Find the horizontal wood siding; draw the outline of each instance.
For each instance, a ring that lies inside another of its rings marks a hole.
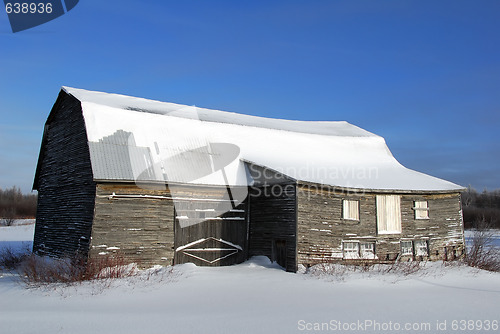
[[[298,263],[306,266],[322,262],[343,261],[343,242],[375,243],[376,261],[392,261],[398,258],[404,259],[408,258],[400,255],[401,240],[427,240],[429,247],[429,254],[426,259],[435,260],[462,255],[464,243],[463,234],[463,224],[460,203],[460,194],[401,194],[401,206],[402,234],[377,234],[376,193],[348,193],[332,188],[311,187],[310,185],[300,185],[298,192]],[[359,200],[359,220],[346,220],[342,218],[342,199]],[[414,206],[414,200],[423,200],[428,201],[429,211],[429,219],[415,219]]]
[[[86,256],[89,248],[92,220],[94,211],[95,185],[93,179],[84,121],[79,101],[63,92],[61,92],[46,123],[37,170],[34,188],[38,190],[38,200],[36,222],[33,246],[33,250],[36,254],[64,257],[70,257],[78,254]]]
[[[255,187],[251,189],[250,198],[250,219],[249,242],[249,256],[263,255],[268,257],[272,260],[277,260],[276,247],[276,242],[286,241],[286,261],[285,266],[287,271],[295,272],[297,269],[296,227],[297,222],[296,197],[296,186],[293,182],[289,184],[275,185],[264,187]]]
[[[125,183],[100,183],[97,188],[95,216],[92,233],[91,256],[97,256],[112,253],[120,253],[130,260],[136,261],[142,266],[179,264],[189,262],[205,266],[229,265],[242,262],[247,259],[246,246],[247,225],[246,212],[246,201],[233,209],[233,211],[224,213],[219,219],[209,220],[182,228],[176,216],[189,216],[202,210],[217,209],[217,200],[222,199],[226,193],[224,188],[197,186],[175,186],[175,192],[162,185],[139,186]],[[211,263],[186,254],[200,255],[200,248],[208,249],[221,248],[221,253],[209,252],[200,257],[207,257],[211,260],[223,257],[225,258]],[[176,251],[176,249],[202,239],[208,239],[207,241],[197,244],[194,251]],[[240,246],[241,250],[229,252],[223,249],[232,248],[232,244]],[[220,243],[219,240],[226,240],[229,244]]]
[[[132,184],[100,183],[97,187],[97,192],[94,223],[92,231],[91,256],[96,256],[115,253],[119,253],[129,260],[136,261],[140,266],[145,267],[157,264],[164,265],[173,265],[174,249],[174,208],[172,200],[149,198],[131,198],[109,197],[114,193],[118,195],[157,196],[170,197],[170,193],[165,186],[149,187],[142,187]]]
[[[402,209],[402,218],[403,238],[415,240],[428,239],[430,252],[428,257],[432,260],[438,260],[442,259],[449,260],[460,257],[464,254],[464,229],[461,204],[460,192],[453,194],[444,194],[403,196],[401,201]],[[415,214],[413,209],[415,200],[423,200],[428,202],[429,212],[429,219],[415,219]]]

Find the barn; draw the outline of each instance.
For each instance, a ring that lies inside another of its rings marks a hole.
[[[219,266],[240,263],[253,256],[265,255],[293,273],[300,265],[307,266],[322,262],[387,262],[412,259],[445,260],[462,256],[464,251],[463,221],[460,200],[461,186],[403,167],[392,155],[383,138],[346,122],[297,121],[265,118],[106,93],[63,87],[46,121],[33,187],[39,193],[33,250],[36,254],[58,257],[82,256],[95,257],[118,252],[144,266],[192,262],[198,265]]]

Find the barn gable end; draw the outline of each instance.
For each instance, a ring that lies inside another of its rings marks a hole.
[[[96,185],[93,178],[85,125],[82,113],[80,101],[64,92],[61,92],[46,122],[33,189],[38,190],[38,200],[36,222],[33,249],[36,254],[58,256],[74,256],[79,255],[86,256],[89,248],[94,210],[94,202],[96,190]]]

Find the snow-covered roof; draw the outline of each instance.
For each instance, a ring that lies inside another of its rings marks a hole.
[[[383,138],[343,121],[337,122],[296,121],[266,118],[150,100],[120,95],[63,87],[64,91],[81,101],[83,116],[85,121],[94,176],[96,180],[148,181],[218,185],[251,185],[256,174],[251,172],[252,165],[262,166],[281,173],[292,179],[344,188],[407,191],[457,191],[463,189],[459,185],[405,168],[392,155]]]

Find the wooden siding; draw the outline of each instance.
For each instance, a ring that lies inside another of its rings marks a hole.
[[[136,261],[143,267],[157,264],[166,265],[190,262],[200,265],[209,266],[229,265],[242,262],[247,259],[246,244],[247,227],[246,202],[241,204],[232,211],[225,213],[217,219],[208,220],[182,228],[176,216],[189,216],[198,210],[217,209],[217,200],[223,199],[225,188],[194,186],[175,186],[175,204],[170,190],[163,185],[152,185],[138,186],[134,184],[118,183],[100,183],[97,188],[95,215],[92,233],[91,256],[97,256],[112,253],[120,253],[130,260]],[[219,252],[207,252],[200,257],[206,257],[207,262],[187,254],[198,255],[201,248],[210,250],[221,248]],[[203,242],[198,243],[196,247],[187,247],[178,251],[175,250],[202,239],[208,239]],[[240,250],[235,251],[231,244],[242,246]],[[226,248],[233,248],[233,251],[227,252]],[[220,239],[229,243],[221,243]],[[176,212],[175,205],[180,212]]]
[[[424,240],[428,243],[429,254],[426,258],[421,256],[416,258],[433,260],[444,259],[450,259],[462,255],[464,246],[462,218],[459,193],[449,194],[401,194],[401,210],[402,230],[401,234],[377,234],[376,207],[376,193],[349,193],[332,188],[311,187],[311,185],[299,185],[298,196],[298,263],[306,266],[322,262],[343,261],[343,242],[374,243],[376,257],[376,261],[392,261],[398,258],[403,260],[414,256],[400,256],[400,240],[409,240],[413,241]],[[342,199],[359,200],[360,214],[359,221],[342,219]],[[429,211],[429,219],[415,219],[414,206],[414,200],[423,200],[428,201]]]
[[[263,255],[267,257],[285,267],[287,271],[295,272],[297,269],[297,240],[296,236],[297,212],[296,186],[293,182],[288,184],[276,185],[260,187],[255,187],[251,189],[249,202],[250,206],[249,256]],[[286,259],[279,259],[280,254],[276,254],[283,247],[287,247],[284,255]]]
[[[176,189],[176,195],[187,199],[176,202],[175,245],[175,264],[191,262],[197,265],[208,266],[222,266],[240,263],[246,260],[248,255],[247,240],[248,227],[247,208],[247,200],[236,206],[229,198],[225,188],[215,187],[187,187],[182,190]],[[247,187],[242,190],[247,193]],[[203,214],[204,218],[199,214]]]
[[[174,212],[172,200],[158,198],[138,197],[142,196],[149,196],[170,197],[170,193],[165,186],[159,186],[139,187],[135,184],[113,183],[100,183],[97,187],[97,193],[90,256],[97,256],[112,253],[119,253],[129,260],[136,261],[140,266],[145,267],[157,264],[164,265],[173,265],[174,249]],[[121,195],[125,195],[133,197],[119,197]],[[117,197],[111,197],[114,192]]]
[[[34,189],[38,190],[38,201],[33,250],[37,254],[62,257],[71,257],[78,254],[86,257],[89,246],[94,206],[95,186],[93,179],[86,133],[80,102],[71,96],[61,92],[46,122],[35,180]]]

